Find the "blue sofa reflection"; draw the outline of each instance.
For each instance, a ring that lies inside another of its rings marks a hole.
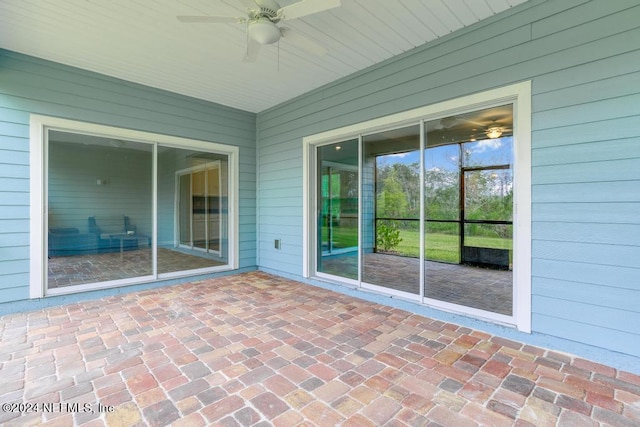
[[[137,229],[128,216],[102,217],[93,216],[88,218],[87,228],[89,233],[81,233],[79,228],[68,227],[64,228],[50,228],[48,235],[49,256],[68,256],[115,252],[136,250],[142,245],[150,247],[151,241],[150,237],[138,234]]]

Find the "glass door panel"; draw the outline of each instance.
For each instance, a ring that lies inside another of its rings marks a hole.
[[[46,234],[43,239],[47,250],[42,261],[48,273],[45,281],[46,291],[55,294],[69,291],[60,288],[99,284],[103,287],[127,285],[178,272],[229,266],[229,160],[231,155],[170,147],[151,141],[131,141],[110,137],[47,129],[43,143],[43,153],[46,160],[45,205],[48,211],[45,221]]]
[[[424,155],[425,179],[425,272],[424,294],[427,298],[510,316],[513,312],[512,254],[513,214],[513,140],[512,136],[513,116],[511,104],[430,121],[425,124],[426,149]]]
[[[363,204],[362,225],[363,235],[370,238],[363,239],[362,262],[362,282],[384,287],[390,290],[417,295],[420,289],[420,168],[420,135],[419,126],[415,125],[370,135],[363,137]]]
[[[228,259],[226,239],[227,238],[228,212],[226,208],[228,159],[226,155],[164,147],[160,147],[158,157],[158,273],[163,274],[226,265]]]
[[[487,168],[482,170],[465,171],[464,175],[465,193],[464,208],[466,220],[483,220],[512,221],[513,204],[512,179],[512,173],[510,169],[499,169]]]
[[[425,259],[430,261],[459,264],[460,255],[460,146],[456,144],[430,146],[431,141],[427,140],[427,146],[424,153],[425,179]]]
[[[48,131],[47,203],[48,207],[47,232],[48,250],[47,264],[48,270],[47,285],[49,290],[70,286],[123,280],[152,275],[151,238],[152,234],[153,146],[131,141],[55,131]]]
[[[318,171],[317,184],[317,222],[318,226],[317,245],[317,263],[316,268],[318,272],[335,275],[356,280],[358,275],[358,139],[324,146],[317,148]]]

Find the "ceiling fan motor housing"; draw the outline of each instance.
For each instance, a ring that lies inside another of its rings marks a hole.
[[[279,9],[281,8],[279,4],[274,0],[254,0],[255,3],[260,7],[260,11],[263,16],[267,16],[271,18],[275,18]]]
[[[272,22],[267,18],[260,18],[257,20],[249,22],[248,27],[249,37],[262,45],[266,45],[274,43],[280,39],[281,35],[280,29]]]

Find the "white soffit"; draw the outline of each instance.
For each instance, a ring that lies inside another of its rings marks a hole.
[[[252,112],[259,112],[326,84],[503,11],[527,0],[342,0],[342,7],[280,23],[325,46],[328,52],[325,56],[316,56],[282,40],[278,45],[263,46],[255,63],[243,63],[246,41],[245,24],[184,24],[175,19],[179,15],[207,15],[246,16],[247,0],[0,0],[0,47],[110,76]],[[280,7],[292,4],[298,0],[279,0]]]

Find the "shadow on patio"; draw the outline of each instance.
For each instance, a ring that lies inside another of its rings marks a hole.
[[[263,273],[256,272],[117,296],[38,311],[0,317],[0,367],[2,374],[1,403],[27,403],[33,406],[3,406],[0,422],[9,424],[90,425],[258,425],[454,425],[458,426],[485,425],[638,425],[640,421],[640,377],[589,361],[527,345]]]

